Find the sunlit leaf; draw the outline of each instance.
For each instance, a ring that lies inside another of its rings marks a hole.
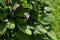
[[[54,40],[58,40],[56,35],[54,31],[49,31],[51,32],[47,32],[47,35],[53,39]]]
[[[30,27],[26,25],[22,25],[24,26],[19,27],[20,30],[26,34],[31,35],[32,33],[32,31],[28,28]]]
[[[15,23],[13,22],[7,22],[7,27],[10,29],[14,29],[15,27]]]
[[[41,32],[42,33],[47,33],[47,30],[44,29],[42,25],[37,25],[39,26],[36,26],[37,31]]]
[[[44,25],[49,25],[51,20],[50,20],[49,16],[46,16],[46,17],[42,19],[41,23]]]

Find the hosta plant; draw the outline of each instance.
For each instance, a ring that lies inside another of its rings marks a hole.
[[[52,22],[51,18],[51,14],[53,9],[48,6],[52,5],[53,4],[49,3],[45,0],[0,0],[0,40],[58,40],[54,31],[51,25]]]

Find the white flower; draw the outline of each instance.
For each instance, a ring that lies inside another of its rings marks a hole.
[[[16,10],[16,7],[17,9],[20,5],[16,3],[14,5],[14,10]]]
[[[26,19],[27,20],[28,20],[30,16],[29,13],[24,13],[24,15]]]

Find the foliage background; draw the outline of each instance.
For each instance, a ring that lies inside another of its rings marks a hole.
[[[59,26],[60,22],[59,19],[60,21],[60,15],[59,17],[60,13],[60,10],[59,12],[60,8],[60,1],[59,3],[60,0],[49,0],[52,1],[53,4],[54,5],[50,6],[54,8],[54,12],[52,14],[54,17],[53,21],[54,19],[55,21],[54,20],[55,25],[53,25],[54,27],[53,28],[56,33],[58,37],[58,40],[60,40],[60,33],[59,28],[60,30],[60,24]]]
[[[35,0],[0,0],[0,40],[60,40],[60,15],[59,17],[60,13],[60,0],[44,0],[46,1],[38,0],[39,1]],[[24,15],[24,13],[28,14],[29,12],[30,17],[27,17],[30,19],[26,19],[28,18]]]

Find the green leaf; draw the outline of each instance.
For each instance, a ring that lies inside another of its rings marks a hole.
[[[25,19],[23,19],[17,18],[16,20],[16,24],[19,25],[20,25],[24,23],[25,23]]]
[[[39,26],[36,26],[37,31],[39,31],[41,33],[47,33],[47,30],[44,29],[42,25],[37,25]]]
[[[44,39],[44,35],[42,34],[40,35],[36,34],[38,35],[33,35],[31,36],[31,40],[44,40],[43,37]],[[46,38],[46,40],[47,40],[47,39]]]
[[[20,0],[22,1],[20,2],[27,3],[27,0]]]
[[[45,1],[45,6],[48,7],[46,6],[51,6],[53,4],[47,1],[46,3]]]
[[[46,7],[43,9],[47,12],[51,12],[53,10],[50,8]]]
[[[5,11],[0,9],[0,19],[5,18],[6,18],[7,14]]]
[[[7,28],[6,26],[4,29],[0,31],[1,36],[2,35],[6,32]]]
[[[24,9],[25,8],[32,8],[28,3],[27,5],[27,0],[20,0],[24,3],[21,3]]]
[[[42,15],[38,14],[37,21],[40,22],[41,20],[41,16]]]
[[[0,34],[2,35],[6,32],[7,26],[7,24],[3,22],[1,23],[0,24]]]
[[[54,31],[51,31],[47,32],[47,35],[53,39],[54,40],[58,40],[56,35]]]
[[[36,28],[35,31],[33,32],[36,36],[36,34],[41,34]]]
[[[49,16],[47,16],[41,20],[41,23],[44,25],[49,25],[51,20],[50,20]]]
[[[31,29],[30,31],[29,27],[30,26],[24,25],[18,28],[24,33],[30,35],[32,34]]]
[[[27,12],[28,9],[20,8],[19,8],[14,12],[16,16],[23,17],[24,17],[24,13]]]
[[[29,4],[23,3],[22,4],[23,8],[32,8]]]
[[[38,18],[37,19],[38,16],[37,11],[33,9],[29,11],[31,21],[32,20],[37,20]]]
[[[19,40],[30,40],[30,39],[29,35],[27,35],[23,33],[20,31],[19,30],[16,34],[16,38]]]
[[[7,23],[7,27],[10,29],[14,29],[15,27],[15,23],[11,21],[8,21]]]

